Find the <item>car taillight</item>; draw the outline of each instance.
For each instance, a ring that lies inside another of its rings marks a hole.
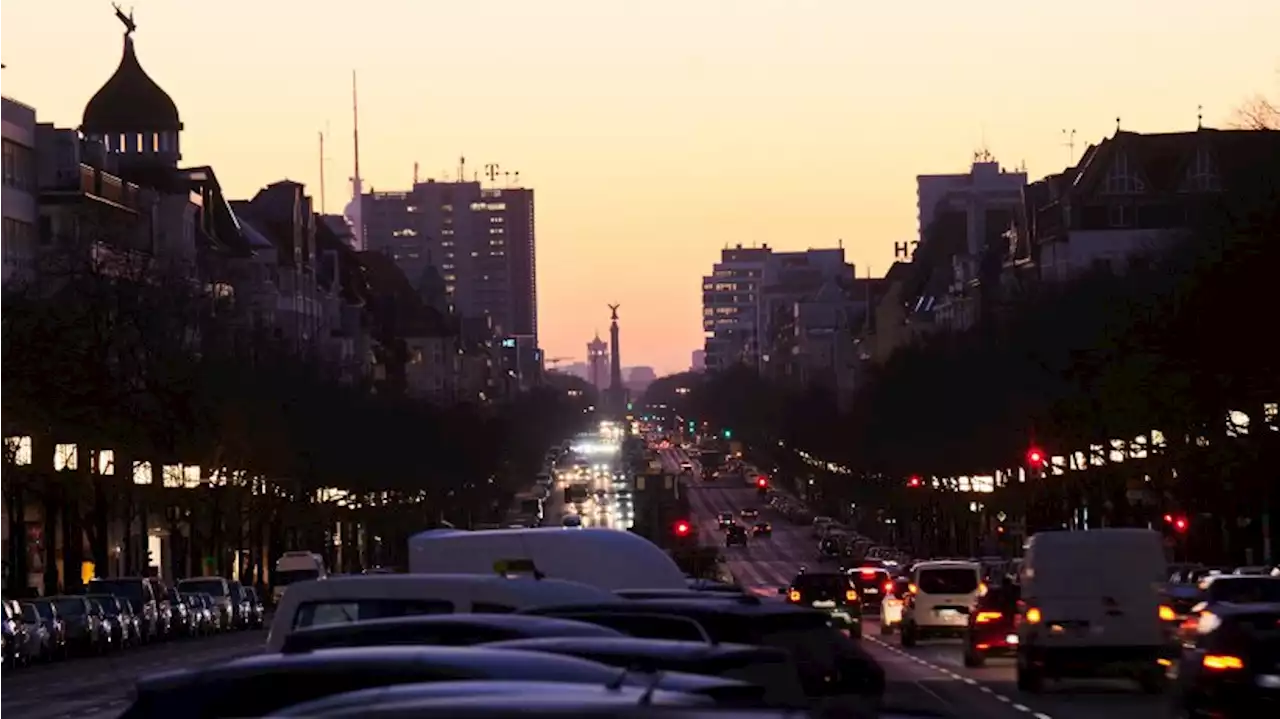
[[[876,570],[873,568],[863,568],[859,570],[862,577],[874,577],[876,574]]]
[[[1202,665],[1205,669],[1220,671],[1242,670],[1244,667],[1244,663],[1242,659],[1238,657],[1229,655],[1214,655],[1211,654],[1203,656]]]
[[[848,602],[856,602],[858,599],[857,591],[853,590],[847,590],[845,594],[845,600]]]
[[[1042,618],[1041,611],[1037,608],[1031,607],[1025,610],[1024,616],[1027,623],[1032,624],[1039,624]]]
[[[910,594],[918,594],[918,587],[913,583],[908,585],[907,592]]]
[[[891,581],[889,581],[884,583],[883,587],[883,591],[887,594],[893,594],[894,583]]]
[[[989,623],[998,620],[1003,616],[1001,612],[979,612],[976,617],[976,623]]]
[[[789,601],[797,603],[801,601],[801,593],[797,590],[791,590],[788,595]]]
[[[1176,621],[1177,617],[1176,613],[1172,607],[1165,605],[1160,605],[1158,609],[1158,615],[1160,620],[1168,622]]]

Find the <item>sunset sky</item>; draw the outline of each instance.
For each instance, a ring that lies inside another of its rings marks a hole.
[[[537,191],[540,336],[549,357],[583,358],[592,333],[608,329],[607,303],[621,302],[624,364],[651,364],[661,373],[684,370],[701,342],[700,280],[725,244],[767,243],[782,250],[834,245],[841,238],[860,274],[882,275],[892,259],[892,244],[915,235],[915,175],[963,170],[982,141],[1008,167],[1025,163],[1033,179],[1060,169],[1069,161],[1061,130],[1077,130],[1076,153],[1114,130],[1119,115],[1125,129],[1150,132],[1194,129],[1199,104],[1209,125],[1223,124],[1233,106],[1254,93],[1280,91],[1280,3],[1275,0],[1084,0],[1056,3],[1005,0],[882,2],[859,0],[371,0],[344,3],[336,0],[134,0],[141,65],[175,98],[185,124],[184,163],[213,165],[230,197],[250,197],[260,186],[287,177],[315,188],[320,174],[317,132],[329,128],[327,210],[337,213],[349,197],[351,162],[350,72],[360,71],[362,172],[373,189],[408,189],[417,160],[423,177],[446,178],[465,154],[471,167],[497,162]],[[114,70],[121,53],[121,29],[107,0],[4,0],[0,20],[4,94],[36,107],[41,121],[77,127],[85,103]]]

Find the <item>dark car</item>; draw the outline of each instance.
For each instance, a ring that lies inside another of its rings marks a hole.
[[[745,527],[735,524],[726,529],[725,536],[725,541],[726,547],[737,546],[748,546],[748,534]]]
[[[724,530],[735,525],[735,519],[732,512],[722,512],[717,515],[717,522],[720,529]]]
[[[554,717],[558,719],[628,719],[654,716],[655,707],[661,707],[661,716],[673,719],[699,719],[725,716],[721,713],[671,714],[669,710],[680,707],[716,709],[708,698],[638,687],[625,687],[521,681],[481,681],[466,681],[406,684],[350,692],[303,703],[271,715],[280,718],[295,717],[307,719],[349,717],[356,719],[372,717],[379,719],[493,719],[497,717],[525,716]],[[755,719],[771,719],[779,714],[761,715],[753,711],[749,716]],[[632,715],[628,710],[640,710]]]
[[[744,644],[772,647],[787,651],[797,658],[802,683],[808,696],[822,698],[855,696],[876,698],[884,694],[885,672],[860,646],[834,627],[829,614],[789,604],[761,601],[759,597],[745,596],[733,601],[710,601],[706,599],[672,599],[638,600],[600,604],[533,608],[520,613],[542,616],[554,616],[604,624],[636,637]]]
[[[645,672],[676,671],[743,681],[760,688],[760,695],[740,694],[745,706],[764,706],[805,708],[807,703],[794,660],[787,652],[775,648],[735,644],[718,644],[625,637],[611,638],[562,637],[511,641],[485,645],[492,648],[521,649],[573,656],[613,666]]]
[[[834,536],[827,536],[819,541],[819,559],[824,562],[829,561],[837,561],[843,558],[843,546],[840,540]]]
[[[808,607],[828,613],[837,625],[847,630],[852,638],[862,638],[862,604],[854,583],[844,572],[811,572],[803,571],[791,580],[790,586],[779,589],[779,594],[785,596],[788,602],[794,605]]]
[[[443,646],[468,646],[492,642],[549,637],[584,637],[603,638],[624,636],[621,632],[595,624],[562,619],[508,614],[447,614],[437,615],[402,617],[310,627],[291,632],[283,642],[282,653],[292,653],[342,647],[411,645]]]
[[[466,647],[405,647],[401,646],[322,650],[297,654],[268,654],[246,657],[208,667],[186,669],[147,678],[138,683],[134,702],[119,719],[169,718],[214,719],[268,715],[281,709],[351,691],[408,684],[473,680],[507,680],[578,684],[646,686],[708,697],[748,685],[730,680],[672,672],[660,676],[620,674],[616,668],[578,658],[537,652]]]
[[[1222,604],[1211,613],[1201,616],[1195,641],[1185,648],[1173,668],[1175,677],[1173,689],[1174,707],[1177,716],[1253,717],[1280,716],[1280,603],[1257,603],[1253,604]]]
[[[764,537],[768,538],[772,536],[772,525],[766,521],[756,521],[752,527],[752,537]]]
[[[965,635],[964,664],[968,667],[977,667],[982,665],[989,656],[1015,656],[1017,651],[1018,637],[1015,622],[1018,601],[1020,597],[1020,586],[1010,583],[1005,583],[991,588],[977,600],[976,605],[969,614]]]
[[[873,566],[861,566],[848,570],[848,575],[853,582],[861,600],[864,611],[869,609],[879,614],[883,597],[892,590],[892,582],[888,571],[881,567]]]

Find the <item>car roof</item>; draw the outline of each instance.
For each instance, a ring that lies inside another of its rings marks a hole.
[[[495,698],[514,695],[526,703],[539,704],[550,699],[592,705],[602,696],[637,704],[645,689],[641,687],[628,686],[614,687],[593,685],[501,680],[495,681],[481,680],[460,682],[440,682],[420,684],[403,684],[348,692],[300,704],[274,714],[279,717],[310,717],[322,712],[326,715],[336,710],[409,702],[437,701],[470,697]],[[665,691],[656,691],[654,698],[665,704],[669,697],[682,703],[703,704],[706,700]]]
[[[713,661],[764,657],[785,659],[787,655],[781,650],[753,645],[730,643],[711,644],[699,642],[628,637],[602,638],[567,637],[548,637],[544,638],[514,640],[484,644],[485,647],[562,653],[578,656],[580,651],[593,656],[615,656],[619,657],[654,656],[669,659],[675,662]]]
[[[358,638],[372,645],[378,641],[395,638],[393,646],[413,641],[416,633],[427,638],[432,627],[486,627],[524,633],[530,636],[580,636],[601,637],[624,636],[619,632],[596,624],[552,617],[510,614],[472,614],[464,613],[400,617],[300,628],[290,633],[284,642],[290,651],[306,650],[319,647],[336,647]]]

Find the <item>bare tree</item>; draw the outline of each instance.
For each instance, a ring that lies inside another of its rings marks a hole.
[[[1237,129],[1252,130],[1280,130],[1280,103],[1274,102],[1264,96],[1259,94],[1237,107],[1232,116],[1231,126]]]

